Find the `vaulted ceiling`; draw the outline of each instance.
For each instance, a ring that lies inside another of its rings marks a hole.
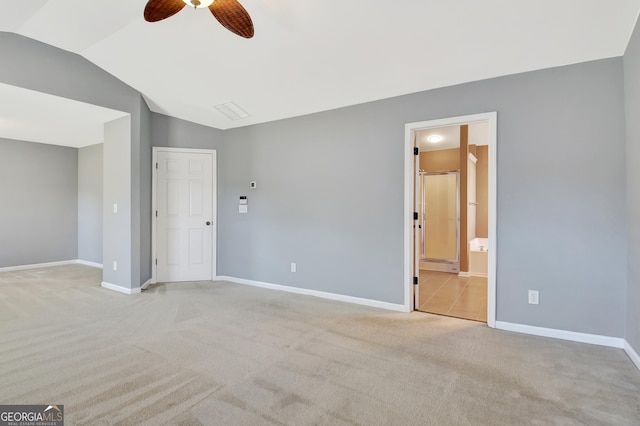
[[[401,0],[394,2],[360,0],[240,0],[252,17],[255,28],[254,39],[242,39],[223,28],[206,9],[185,8],[175,16],[157,23],[147,23],[142,16],[146,0],[31,0],[3,2],[0,17],[0,31],[14,32],[81,55],[141,92],[153,111],[222,129],[281,119],[450,85],[527,71],[623,55],[640,9],[640,0],[552,0],[524,1],[502,0]],[[233,101],[249,113],[250,117],[234,121],[219,112],[214,106]]]

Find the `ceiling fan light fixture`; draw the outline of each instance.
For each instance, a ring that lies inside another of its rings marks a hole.
[[[206,8],[210,6],[214,1],[215,0],[183,0],[184,3],[188,6],[196,8]]]
[[[215,19],[227,29],[235,34],[244,38],[252,38],[254,35],[254,29],[251,17],[241,4],[236,0],[148,0],[144,10],[144,19],[148,22],[157,22],[171,17],[179,12],[186,7],[192,7],[196,9],[208,8]]]

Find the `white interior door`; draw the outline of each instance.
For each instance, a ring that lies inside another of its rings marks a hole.
[[[215,267],[214,239],[215,231],[215,152],[198,152],[158,151],[156,158],[157,175],[156,180],[156,282],[213,280]]]

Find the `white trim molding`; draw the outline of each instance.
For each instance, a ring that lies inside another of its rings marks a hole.
[[[78,259],[77,262],[79,264],[86,265],[84,266],[89,266],[102,269],[103,267],[103,265],[98,263]]]
[[[624,350],[637,369],[640,370],[640,357],[636,351],[633,348],[628,341],[624,340]]]
[[[238,284],[246,285],[268,289],[304,295],[312,296],[326,299],[350,303],[400,312],[407,312],[404,305],[385,302],[362,298],[325,292],[295,287],[281,285],[226,276],[217,276],[215,281],[226,281]]]
[[[23,270],[34,269],[49,267],[67,265],[73,264],[77,264],[79,262],[76,260],[68,260],[66,261],[60,261],[43,263],[35,264],[22,265],[7,267],[0,268],[0,272],[6,272]]]
[[[137,294],[141,293],[141,288],[139,287],[131,289],[120,286],[106,282],[102,282],[101,287],[124,294],[129,295]]]
[[[0,272],[5,272],[35,269],[50,267],[67,265],[78,264],[94,267],[102,269],[103,265],[78,259],[74,259],[72,260],[60,261],[43,263],[22,265],[15,266],[5,267],[0,268]]]
[[[140,286],[141,291],[142,290],[146,290],[152,282],[152,281],[153,280],[149,279],[144,283]]]
[[[500,321],[496,321],[496,328],[502,330],[558,339],[604,346],[622,349],[625,348],[625,340],[621,338],[562,330],[506,322]]]

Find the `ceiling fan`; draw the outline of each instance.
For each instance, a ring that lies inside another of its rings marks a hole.
[[[208,7],[211,12],[218,21],[226,28],[230,31],[244,38],[251,38],[254,34],[253,24],[250,16],[241,4],[236,0],[149,0],[146,5],[144,12],[144,17],[147,22],[155,22],[169,18],[181,10],[187,5],[196,8],[203,8]]]

